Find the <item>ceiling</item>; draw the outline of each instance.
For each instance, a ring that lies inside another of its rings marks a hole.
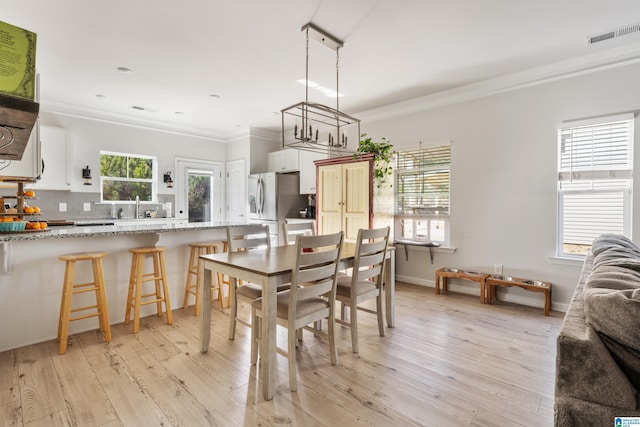
[[[420,109],[431,100],[489,87],[493,90],[598,67],[640,61],[640,31],[595,44],[586,44],[586,37],[640,22],[640,3],[636,0],[547,0],[525,1],[503,0],[190,0],[183,2],[164,0],[121,0],[99,1],[73,0],[0,0],[1,20],[37,33],[37,68],[40,75],[41,109],[153,127],[224,140],[248,127],[278,130],[281,122],[280,110],[305,99],[305,86],[295,81],[305,77],[305,36],[300,27],[310,22],[345,42],[339,53],[340,110],[357,117],[408,105]],[[336,52],[312,39],[309,44],[309,79],[331,89],[336,87]],[[310,89],[309,100],[335,107],[335,100]],[[130,68],[132,73],[118,72],[117,67]]]

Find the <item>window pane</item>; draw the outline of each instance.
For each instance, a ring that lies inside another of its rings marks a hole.
[[[431,220],[430,229],[430,240],[434,241],[443,242],[445,241],[445,221],[441,220]]]
[[[211,221],[211,205],[210,201],[212,188],[212,176],[209,174],[190,174],[188,176],[188,208],[189,222],[200,222]]]
[[[126,157],[117,155],[111,155],[101,154],[100,159],[100,175],[104,177],[118,177],[127,178],[127,161]]]
[[[144,158],[129,157],[129,177],[133,178],[144,179],[152,179],[152,163],[153,165],[152,159]]]
[[[141,201],[152,201],[152,184],[151,182],[117,181],[105,179],[103,181],[103,200],[108,201],[133,201],[138,195]]]
[[[429,236],[429,221],[427,220],[420,220],[416,221],[416,238],[419,239],[427,239]]]
[[[401,236],[402,234],[402,238],[408,239],[412,239],[413,237],[413,220],[411,219],[406,219],[406,218],[402,220],[402,231]]]

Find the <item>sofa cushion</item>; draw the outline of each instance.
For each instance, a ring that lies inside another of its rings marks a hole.
[[[594,328],[616,362],[636,389],[640,390],[640,251],[632,241],[621,236],[604,235],[594,241],[594,259],[593,270],[586,280],[584,291],[584,310],[587,323]]]

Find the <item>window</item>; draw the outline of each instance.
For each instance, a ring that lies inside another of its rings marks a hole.
[[[395,229],[396,239],[430,240],[445,245],[449,245],[450,201],[450,180],[451,146],[447,145],[401,151],[397,152],[396,183]]]
[[[151,202],[156,202],[156,183],[157,157],[109,152],[100,152],[100,170],[101,200],[110,202],[131,201],[139,197],[140,201]]]
[[[579,123],[571,127],[558,129],[558,256],[581,257],[587,253],[594,238],[603,233],[621,234],[630,237],[631,225],[631,199],[633,160],[633,115],[607,117],[596,121]]]

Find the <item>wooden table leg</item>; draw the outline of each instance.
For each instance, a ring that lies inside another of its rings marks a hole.
[[[386,308],[385,306],[386,314],[387,326],[391,328],[395,327],[395,251],[389,251],[389,258],[384,262],[386,262],[384,278],[385,288],[385,300]]]
[[[212,274],[205,274],[205,262],[203,261],[198,263],[198,276],[202,278],[202,308],[200,314],[200,328],[201,352],[205,353],[208,351],[210,339],[211,306],[211,298],[210,300],[211,289],[210,282]]]
[[[271,400],[274,396],[276,373],[276,302],[277,298],[276,285],[269,286],[267,277],[262,284],[262,309],[263,315],[261,325],[261,334],[260,375],[262,382],[263,394],[264,400]],[[290,356],[295,358],[295,355]],[[252,319],[252,322],[256,320]]]

